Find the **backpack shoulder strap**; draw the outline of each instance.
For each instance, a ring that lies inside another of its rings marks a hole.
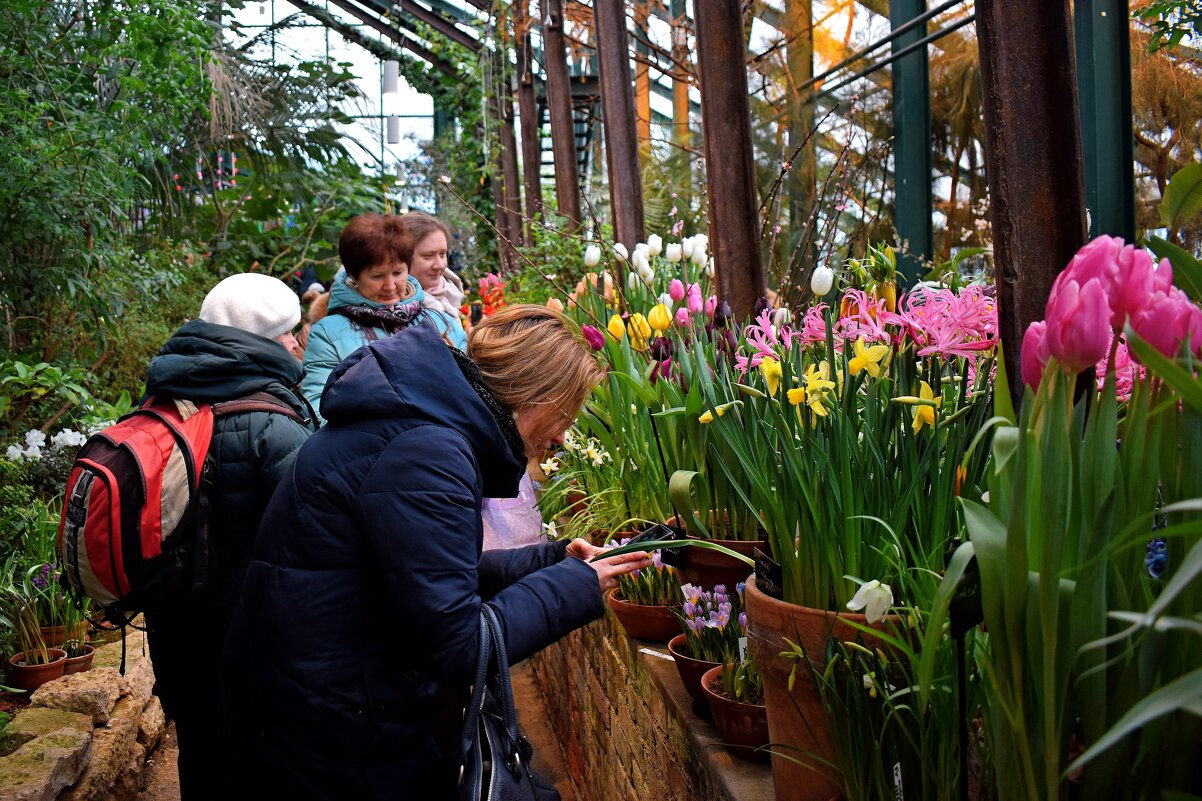
[[[306,420],[293,408],[283,401],[267,392],[256,392],[241,398],[217,403],[211,406],[214,415],[219,417],[232,414],[259,411],[282,414],[302,425],[307,425]]]

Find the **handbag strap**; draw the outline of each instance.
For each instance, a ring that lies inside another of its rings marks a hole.
[[[503,716],[503,721],[509,743],[513,744],[515,748],[519,740],[518,725],[509,672],[509,665],[503,632],[499,619],[494,609],[489,604],[482,604],[482,616],[491,630],[496,671],[493,678],[494,690],[500,703]]]
[[[466,758],[478,736],[478,724],[484,702],[489,667],[492,660],[492,640],[491,629],[483,612],[480,614],[479,629],[478,657],[471,697],[465,709],[461,754]],[[487,604],[481,604],[481,609],[487,608]]]

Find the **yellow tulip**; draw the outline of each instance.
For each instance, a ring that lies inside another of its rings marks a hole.
[[[935,427],[936,411],[942,402],[942,397],[936,398],[930,385],[923,380],[920,384],[920,399],[928,401],[934,401],[934,406],[928,405],[920,405],[915,407],[914,412],[913,430],[916,435],[925,426]]]
[[[849,363],[849,371],[853,375],[863,370],[867,371],[871,377],[876,378],[880,375],[881,362],[889,352],[888,346],[879,344],[866,348],[864,338],[860,337],[853,344],[854,356]]]
[[[614,313],[607,325],[608,332],[617,340],[621,340],[625,334],[625,326],[620,315]]]
[[[672,323],[672,317],[671,313],[665,305],[661,303],[656,305],[650,312],[647,318],[650,327],[657,332],[662,333],[668,330]]]
[[[778,360],[771,357],[766,357],[761,360],[760,368],[764,374],[766,384],[770,395],[774,397],[779,389],[780,382],[782,378],[782,369]]]
[[[630,337],[632,347],[640,351],[645,350],[649,339],[652,333],[650,325],[642,313],[634,313],[627,324],[627,331]]]

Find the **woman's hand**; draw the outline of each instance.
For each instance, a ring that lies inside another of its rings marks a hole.
[[[582,538],[576,538],[571,541],[567,547],[566,555],[587,561],[606,549],[594,545],[587,540]]]
[[[646,552],[635,552],[596,561],[585,562],[596,571],[601,591],[603,594],[609,590],[618,586],[618,577],[636,570],[650,567],[652,563],[651,555]],[[599,551],[605,549],[594,549]]]

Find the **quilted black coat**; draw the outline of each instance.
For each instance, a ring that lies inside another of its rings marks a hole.
[[[596,572],[580,560],[565,557],[564,542],[482,553],[481,497],[514,497],[525,463],[511,414],[468,378],[479,375],[427,325],[418,325],[356,351],[334,371],[324,393],[322,411],[329,423],[307,442],[267,509],[223,661],[228,748],[238,758],[230,774],[252,777],[241,789],[252,797],[303,799],[441,799],[453,796],[462,696],[476,666],[480,604],[487,600],[500,614],[511,661],[518,662],[603,613]]]

